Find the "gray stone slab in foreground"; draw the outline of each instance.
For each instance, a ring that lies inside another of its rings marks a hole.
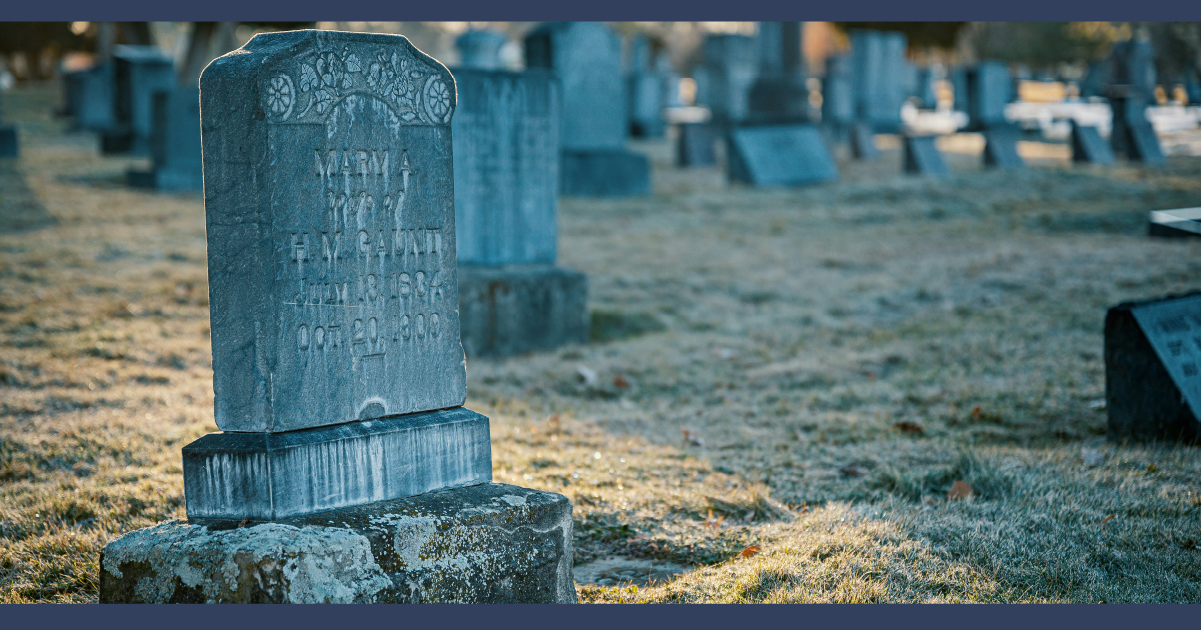
[[[204,525],[175,520],[129,533],[106,544],[100,555],[100,602],[110,603],[575,603],[572,569],[572,505],[563,495],[499,484],[484,484],[244,527]]]
[[[225,432],[206,435],[183,448],[183,471],[188,518],[274,520],[304,514],[491,481],[489,421],[485,416],[461,407],[450,409],[277,434]]]
[[[551,265],[511,265],[500,267],[481,267],[464,265],[459,268],[461,337],[467,356],[506,356],[548,349],[571,343],[584,343],[588,340],[587,277],[578,271]]]

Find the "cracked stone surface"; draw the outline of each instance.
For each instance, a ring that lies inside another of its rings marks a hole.
[[[171,521],[124,535],[108,543],[101,553],[100,602],[113,603],[574,603],[576,599],[572,570],[572,505],[565,496],[502,484],[485,484],[264,523],[200,522]]]

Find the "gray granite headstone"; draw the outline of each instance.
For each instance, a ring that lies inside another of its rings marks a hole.
[[[1156,133],[1146,114],[1149,101],[1123,90],[1112,88],[1109,99],[1113,114],[1110,144],[1115,154],[1123,155],[1129,160],[1152,165],[1164,165],[1165,158]]]
[[[652,66],[652,53],[650,41],[644,36],[634,36],[631,42],[630,71],[627,77],[627,88],[630,135],[637,137],[663,137],[667,124],[663,118],[665,78]]]
[[[1082,125],[1073,120],[1071,124],[1071,141],[1073,162],[1106,165],[1112,165],[1116,160],[1112,149],[1108,143],[1104,140],[1095,126],[1087,125]]]
[[[113,103],[114,127],[101,136],[101,150],[106,153],[120,153],[147,154],[150,150],[150,138],[153,131],[154,93],[172,88],[176,82],[173,60],[156,46],[116,46],[113,51],[114,85],[114,99]]]
[[[167,191],[198,190],[202,189],[202,151],[201,147],[200,96],[198,87],[177,87],[156,93],[154,103],[154,123],[151,139],[152,168],[148,170],[131,170],[127,172],[127,180],[131,186]]]
[[[83,72],[79,79],[78,96],[72,112],[74,129],[102,132],[111,131],[115,124],[113,104],[114,98],[113,63],[109,61],[95,66]]]
[[[748,110],[748,93],[758,73],[757,41],[747,35],[729,34],[710,34],[704,39],[702,64],[694,71],[697,84],[697,104],[706,106],[711,110],[714,124],[720,127],[739,122],[746,117]]]
[[[851,57],[841,54],[828,57],[826,61],[825,77],[822,82],[822,125],[834,130],[836,134],[844,138],[855,120],[856,114],[851,69]]]
[[[1108,310],[1105,325],[1106,396],[1109,436],[1114,439],[1197,441],[1201,434],[1201,352],[1201,293],[1184,296],[1122,304]]]
[[[814,125],[782,125],[778,126],[756,126],[734,128],[730,133],[728,164],[730,179],[762,187],[803,185],[834,181],[838,178],[837,166],[818,127]]]
[[[811,120],[805,69],[801,52],[801,22],[760,22],[759,27],[759,46],[760,60],[759,73],[748,94],[748,112],[745,122],[757,124],[801,124]]]
[[[560,194],[572,196],[626,196],[650,193],[650,167],[648,157],[624,149],[628,123],[626,93],[622,70],[620,40],[605,24],[596,22],[557,22],[543,24],[525,38],[526,67],[551,69],[560,80],[562,103]]]
[[[876,131],[890,133],[896,131],[902,124],[900,113],[906,97],[903,80],[907,39],[903,33],[865,30],[851,30],[850,34],[857,117],[871,123]]]
[[[552,263],[556,262],[559,137],[561,110],[559,86],[552,73],[544,70],[530,70],[523,73],[461,69],[455,71],[459,101],[452,125],[454,154],[455,212],[459,263],[487,265]]]
[[[915,95],[918,100],[918,104],[921,109],[933,110],[938,107],[937,87],[938,73],[934,67],[930,66],[926,66],[918,69],[917,73],[916,84],[917,89]]]
[[[500,52],[507,40],[505,36],[494,31],[486,30],[469,30],[458,37],[455,42],[460,55],[460,66],[467,69],[496,70],[502,68]]]
[[[400,37],[315,31],[260,34],[241,49],[211,62],[201,78],[201,94],[216,421],[222,430],[279,432],[458,406],[465,400],[465,373],[458,331],[451,127],[456,95],[454,80],[443,66]]]
[[[1156,49],[1148,42],[1136,38],[1114,44],[1110,58],[1110,73],[1109,78],[1111,86],[1126,86],[1129,90],[1129,95],[1148,103],[1155,103],[1155,90],[1158,83],[1155,62]]]
[[[935,136],[904,136],[904,170],[908,173],[937,177],[948,176],[950,172],[935,144]]]
[[[980,130],[1007,123],[1004,112],[1006,106],[1012,98],[1012,81],[1007,64],[999,61],[983,61],[968,70],[966,75],[967,103],[967,112],[969,116],[969,129]]]
[[[677,141],[677,151],[676,162],[679,167],[703,167],[716,165],[715,141],[716,137],[712,126],[707,123],[685,123],[679,125],[679,135]]]

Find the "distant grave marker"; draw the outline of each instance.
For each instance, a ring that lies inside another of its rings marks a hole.
[[[678,125],[679,131],[677,146],[677,165],[683,167],[702,167],[711,166],[717,163],[715,148],[716,136],[712,126],[708,123],[683,123]]]
[[[18,140],[15,126],[3,124],[4,116],[3,102],[0,102],[0,157],[17,157],[19,152]]]
[[[794,125],[782,126],[775,125],[759,127],[744,127],[733,129],[730,133],[729,154],[728,158],[730,179],[765,187],[813,184],[837,180],[838,174],[836,164],[818,127],[814,125]]]
[[[703,61],[694,73],[697,84],[697,104],[707,106],[712,112],[714,125],[721,129],[741,121],[747,116],[749,91],[757,76],[758,68],[757,41],[752,37],[736,34],[708,34],[703,42]]]
[[[1201,293],[1183,296],[1122,304],[1108,310],[1105,326],[1106,398],[1110,439],[1197,441],[1201,433],[1201,347]]]
[[[1111,93],[1110,102],[1113,112],[1113,121],[1110,142],[1115,154],[1123,155],[1130,160],[1156,166],[1163,165],[1166,161],[1152,123],[1146,117],[1147,102],[1137,97]]]
[[[1196,237],[1201,236],[1201,208],[1186,208],[1180,209],[1149,212],[1148,232],[1150,236],[1167,237]]]
[[[875,137],[871,125],[863,122],[859,122],[854,124],[851,128],[851,140],[850,144],[853,158],[868,161],[877,159],[881,154],[875,143]]]
[[[868,30],[851,30],[849,34],[851,42],[852,73],[857,118],[869,122],[877,132],[890,133],[896,131],[902,124],[901,109],[906,97],[904,82],[904,68],[907,39],[903,33]]]
[[[198,87],[176,87],[171,90],[156,92],[154,103],[154,121],[150,149],[152,160],[152,168],[148,170],[130,169],[127,173],[127,181],[130,186],[167,191],[198,190],[202,189],[202,150],[201,145],[200,96]]]
[[[113,54],[113,126],[101,136],[101,148],[103,153],[131,153],[141,155],[149,153],[153,124],[154,94],[159,91],[171,89],[176,83],[173,60],[155,46],[115,46]]]
[[[948,176],[950,172],[941,154],[935,146],[935,136],[904,136],[904,172],[930,176],[939,177]]]
[[[1087,125],[1082,125],[1074,120],[1071,123],[1071,141],[1073,162],[1106,165],[1114,165],[1115,159],[1113,151],[1109,144],[1104,140],[1095,126]]]
[[[1010,125],[1003,125],[984,130],[985,145],[983,159],[985,165],[1005,169],[1021,169],[1025,167],[1025,162],[1018,152],[1017,143],[1020,136],[1020,130]]]
[[[469,30],[460,35],[455,42],[460,55],[460,66],[464,68],[487,70],[496,70],[502,68],[500,51],[508,40],[504,35],[491,30]]]

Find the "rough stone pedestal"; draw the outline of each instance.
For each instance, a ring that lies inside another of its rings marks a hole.
[[[587,277],[582,273],[558,266],[530,264],[493,267],[463,265],[459,267],[460,333],[465,351],[469,357],[488,356],[509,356],[522,353],[549,349],[569,343],[584,343],[588,340]]]
[[[172,521],[125,535],[108,543],[100,554],[100,602],[109,603],[572,603],[576,601],[572,571],[572,505],[563,495],[500,484],[485,484],[241,527],[236,523]]]

